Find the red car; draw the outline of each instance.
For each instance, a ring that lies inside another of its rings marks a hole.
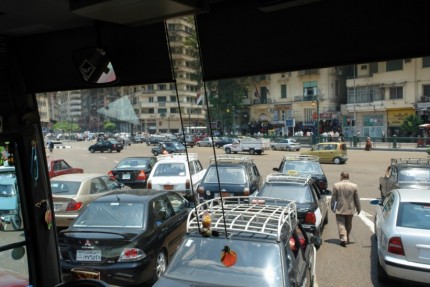
[[[65,160],[61,159],[48,159],[48,164],[49,178],[65,174],[79,173],[83,173],[85,171],[81,168],[75,168],[69,165]]]

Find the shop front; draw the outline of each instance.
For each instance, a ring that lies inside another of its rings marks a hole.
[[[387,137],[391,137],[395,135],[398,137],[406,137],[410,135],[405,131],[401,129],[401,126],[403,122],[408,116],[415,115],[416,113],[415,109],[411,108],[407,109],[391,109],[387,110]]]

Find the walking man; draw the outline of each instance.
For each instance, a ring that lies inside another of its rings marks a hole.
[[[332,202],[333,211],[336,215],[336,220],[338,228],[339,237],[341,241],[340,245],[344,247],[350,243],[350,235],[352,227],[352,221],[354,213],[357,212],[357,216],[361,210],[360,199],[358,193],[358,189],[357,185],[349,181],[349,173],[344,170],[341,174],[341,181],[334,184],[333,189],[331,200]]]

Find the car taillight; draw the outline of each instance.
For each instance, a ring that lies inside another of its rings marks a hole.
[[[314,212],[308,212],[306,213],[305,222],[307,224],[314,224],[316,223],[316,219],[315,214]]]
[[[197,191],[198,193],[202,195],[203,193],[204,195],[204,187],[200,186],[198,186]]]
[[[185,188],[188,189],[192,188],[191,187],[191,184],[189,179],[187,179],[185,184]]]
[[[243,196],[244,195],[245,196],[249,196],[250,191],[249,188],[244,188]]]
[[[404,255],[404,250],[402,244],[401,238],[399,237],[391,237],[388,243],[388,252],[391,253],[399,255]]]
[[[70,202],[67,207],[66,210],[67,211],[74,211],[78,210],[82,207],[83,203],[81,202]]]
[[[109,171],[108,174],[109,177],[113,179],[116,179],[115,176],[112,171]]]
[[[144,171],[143,170],[141,171],[140,172],[136,178],[136,180],[146,180],[146,175]]]
[[[152,189],[152,183],[153,182],[149,181],[147,183],[147,189]]]
[[[141,249],[135,248],[124,248],[121,253],[118,259],[118,262],[127,262],[136,261],[144,258],[146,255]]]

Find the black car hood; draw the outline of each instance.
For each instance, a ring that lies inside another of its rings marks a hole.
[[[179,280],[173,280],[166,277],[161,277],[156,283],[154,286],[159,287],[173,287],[171,286],[178,287],[220,287],[224,286],[227,287],[242,286],[240,285],[235,285],[226,278],[226,283],[225,285],[221,285],[217,284],[216,285],[208,283],[199,282],[195,282]]]

